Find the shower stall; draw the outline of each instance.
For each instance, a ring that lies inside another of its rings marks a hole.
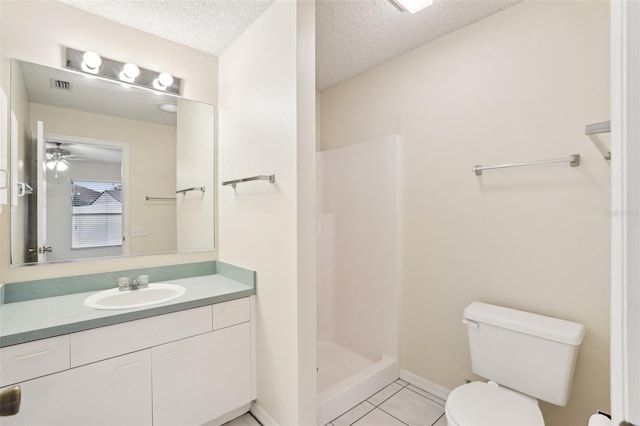
[[[398,257],[398,159],[399,137],[395,135],[364,143],[318,153],[318,212],[317,256],[318,367],[318,423],[322,426],[398,378],[399,326]]]

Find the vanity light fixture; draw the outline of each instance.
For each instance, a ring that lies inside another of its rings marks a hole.
[[[399,6],[402,10],[410,12],[412,15],[432,5],[433,0],[392,0],[395,4]]]
[[[66,68],[85,73],[99,76],[105,78],[154,90],[179,96],[181,93],[181,84],[182,80],[166,72],[158,72],[142,68],[130,62],[126,63],[103,57],[94,52],[88,51],[82,51],[67,47],[66,50]]]

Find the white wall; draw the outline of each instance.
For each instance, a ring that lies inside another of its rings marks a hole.
[[[609,167],[583,132],[585,124],[609,119],[609,2],[589,1],[556,2],[526,1],[425,45],[321,93],[320,132],[322,150],[344,146],[395,133],[402,137],[401,175],[402,187],[401,244],[401,368],[451,389],[472,377],[465,329],[461,322],[462,310],[474,299],[580,322],[588,329],[579,353],[572,396],[566,408],[541,404],[548,425],[583,425],[596,409],[609,409]],[[579,168],[558,165],[490,171],[477,178],[470,169],[474,166],[562,157],[579,152],[584,160]]]
[[[281,0],[276,2],[241,35],[220,57],[219,160],[221,181],[264,174],[276,174],[275,184],[262,181],[239,184],[235,190],[229,186],[221,188],[219,198],[221,260],[257,270],[257,342],[258,404],[279,425],[310,425],[316,422],[315,307],[315,126],[314,53],[314,3]]]
[[[215,105],[217,101],[218,83],[217,75],[218,63],[216,57],[107,20],[54,1],[19,1],[3,0],[0,27],[2,45],[1,49],[0,82],[5,91],[9,93],[9,58],[15,58],[62,69],[63,45],[84,50],[94,50],[105,56],[123,61],[132,61],[148,69],[165,70],[183,79],[183,95],[188,98]],[[8,282],[98,272],[147,266],[154,266],[211,260],[217,258],[217,253],[213,251],[184,254],[161,255],[110,260],[79,262],[68,264],[20,268],[9,268],[9,209],[4,209],[0,216],[0,282]],[[3,122],[2,131],[6,129]]]
[[[397,212],[398,208],[397,163],[399,139],[396,135],[377,140],[318,153],[318,281],[318,340],[333,342],[373,359],[386,355],[397,358],[399,350],[399,290],[397,256]]]

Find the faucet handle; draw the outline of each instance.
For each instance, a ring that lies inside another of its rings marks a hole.
[[[149,275],[139,275],[138,278],[138,282],[139,280],[140,284],[148,284],[149,282]]]
[[[129,288],[129,278],[127,277],[122,277],[118,279],[118,287],[120,290],[124,290]]]

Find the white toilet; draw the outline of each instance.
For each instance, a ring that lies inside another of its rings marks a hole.
[[[448,426],[543,426],[544,422],[538,403],[538,399],[560,406],[566,405],[571,391],[575,362],[585,331],[584,326],[577,323],[483,303],[473,302],[464,310],[463,321],[467,326],[473,372],[491,381],[487,383],[476,381],[457,387],[449,395],[444,408]]]

